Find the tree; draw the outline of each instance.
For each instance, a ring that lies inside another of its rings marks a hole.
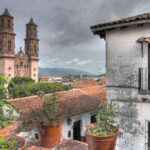
[[[5,78],[5,76],[0,74],[0,127],[4,128],[5,127],[11,123],[12,123],[13,120],[17,120],[16,119],[15,117],[11,116],[13,112],[13,109],[11,105],[7,104],[6,99],[7,94],[7,90],[5,85],[7,82],[7,78]],[[8,112],[10,116],[6,116],[4,112],[4,106],[8,107],[7,108],[7,112]]]
[[[29,84],[33,84],[35,81],[32,79],[28,77],[15,77],[11,79],[8,86],[9,95],[14,98],[19,97],[18,95],[22,95],[20,96],[23,97],[30,95],[29,96],[31,95],[26,88],[28,87],[25,87]]]
[[[40,91],[41,92],[44,94],[52,93],[62,91],[66,91],[72,89],[72,86],[70,85],[63,85],[59,83],[34,83],[32,79],[31,80],[29,79],[24,80],[24,77],[19,77],[15,78],[17,77],[13,78],[10,82],[8,87],[9,95],[13,98],[17,98],[29,96],[38,95]]]
[[[0,74],[0,100],[5,99],[7,94],[7,89],[6,91],[5,84],[7,83],[7,79],[3,76],[5,75]]]

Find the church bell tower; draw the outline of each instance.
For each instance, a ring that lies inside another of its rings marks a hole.
[[[7,7],[4,12],[0,17],[0,74],[4,74],[8,77],[10,78],[14,77],[14,67],[15,51],[15,36],[13,28],[13,18],[8,11]]]
[[[34,22],[32,18],[31,18],[28,24],[26,24],[26,31],[25,46],[25,54],[28,55],[29,61],[29,71],[30,77],[36,81],[37,83],[38,79],[38,69],[39,53],[39,42],[38,35],[37,26]]]

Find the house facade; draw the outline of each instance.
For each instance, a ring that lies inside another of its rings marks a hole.
[[[38,79],[38,71],[39,51],[39,42],[38,35],[37,26],[34,22],[32,18],[30,19],[29,23],[26,24],[26,36],[24,40],[25,40],[25,51],[24,53],[21,47],[19,51],[16,55],[15,50],[15,35],[14,30],[13,15],[12,17],[6,8],[4,12],[0,17],[0,74],[5,74],[8,78],[12,78],[16,76],[24,76],[29,77],[36,81],[37,83]]]
[[[150,13],[146,13],[132,17],[122,19],[114,21],[91,26],[91,29],[93,33],[105,39],[106,43],[106,99],[111,102],[116,103],[118,113],[118,117],[120,122],[120,132],[116,150],[150,150],[150,87],[150,33]]]

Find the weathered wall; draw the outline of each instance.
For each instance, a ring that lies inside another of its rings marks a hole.
[[[145,143],[148,143],[148,132],[147,134],[148,128],[148,121],[150,121],[150,115],[149,117],[150,109],[149,111],[150,106],[150,102],[125,102],[119,101],[121,102],[116,101],[115,102],[117,106],[118,113],[118,117],[120,121],[120,134],[117,143],[116,150],[148,150],[148,145]]]
[[[143,58],[142,55],[141,45],[137,43],[136,42],[137,39],[144,36],[146,37],[150,35],[149,34],[150,30],[149,25],[145,25],[141,27],[134,26],[124,29],[117,29],[110,31],[109,30],[106,34],[106,43],[107,41],[106,47],[107,45],[106,56],[107,60],[106,61],[106,68],[107,86],[113,86],[134,87],[138,88],[138,68],[143,67],[147,67],[146,59]]]
[[[118,112],[118,117],[120,121],[120,133],[119,138],[117,144],[116,150],[145,150],[149,147],[144,143],[148,143],[147,142],[148,133],[146,132],[148,129],[147,125],[150,120],[150,105],[149,101],[143,102],[143,97],[150,101],[150,95],[143,95],[139,93],[138,88],[138,68],[143,68],[145,69],[143,89],[147,90],[147,75],[146,71],[148,68],[148,44],[144,44],[143,49],[143,57],[142,52],[141,45],[135,42],[141,37],[149,37],[150,28],[149,25],[144,25],[140,27],[133,26],[123,29],[117,29],[110,31],[106,32],[106,74],[107,80],[106,87],[106,92],[107,100],[116,103]]]

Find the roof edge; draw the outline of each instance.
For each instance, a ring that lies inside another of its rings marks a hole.
[[[101,34],[99,32],[105,31],[111,29],[113,29],[121,27],[134,25],[143,24],[150,23],[150,19],[142,19],[144,20],[139,20],[131,22],[124,23],[114,24],[116,25],[112,24],[114,25],[109,25],[104,27],[100,27],[90,26],[91,31],[95,34]]]

